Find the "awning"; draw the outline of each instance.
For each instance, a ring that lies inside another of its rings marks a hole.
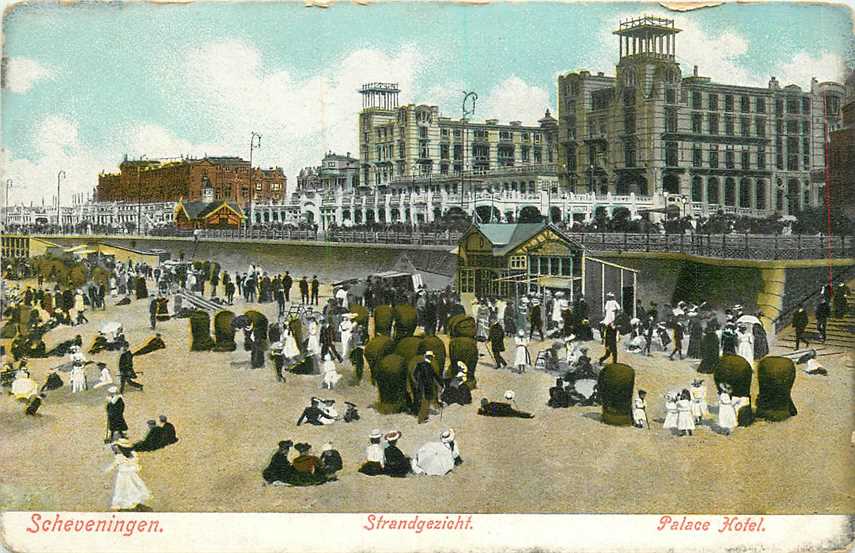
[[[550,288],[565,289],[571,289],[574,277],[540,276],[537,279],[538,286]],[[581,281],[580,277],[574,278]]]

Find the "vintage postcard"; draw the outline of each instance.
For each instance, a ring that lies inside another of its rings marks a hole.
[[[0,290],[0,549],[15,552],[469,552],[845,551],[855,540],[854,308],[855,262],[855,45],[851,7],[828,3],[336,2],[27,2],[7,4],[2,21],[2,286]]]

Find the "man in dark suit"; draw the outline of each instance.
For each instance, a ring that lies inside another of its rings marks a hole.
[[[599,358],[598,363],[602,364],[604,360],[611,356],[612,358],[612,363],[617,363],[617,336],[618,332],[613,320],[607,325],[605,325],[604,332],[604,341],[606,350],[603,356]]]
[[[301,297],[301,304],[309,304],[309,285],[306,275],[299,281],[299,286]]]
[[[106,407],[107,417],[107,441],[110,441],[117,436],[126,436],[128,427],[124,417],[125,402],[115,386],[111,386],[108,390],[109,394]]]
[[[284,288],[282,287],[282,283],[277,276],[274,282],[274,291],[275,299],[277,303],[278,311],[278,316],[282,318],[285,314],[285,301],[286,301]]]
[[[313,275],[313,278],[311,282],[311,305],[318,305],[319,291],[319,281],[317,275]]]
[[[122,348],[122,352],[119,361],[119,373],[121,382],[120,386],[119,393],[122,394],[126,385],[136,388],[142,391],[144,386],[133,379],[137,378],[137,374],[134,370],[133,365],[133,354],[129,351],[127,343]]]
[[[290,294],[291,288],[293,284],[293,279],[287,270],[284,277],[282,280],[283,285],[284,297],[286,302],[290,302]]]
[[[793,317],[792,324],[795,331],[795,350],[799,349],[800,342],[804,342],[805,346],[810,346],[807,340],[804,336],[804,332],[808,324],[808,316],[803,305],[800,305]]]
[[[438,397],[437,390],[442,384],[442,382],[433,369],[432,362],[434,354],[431,350],[424,353],[424,359],[415,366],[412,377],[414,402],[418,407],[418,423],[425,423],[428,419],[430,402]]]
[[[495,322],[490,328],[488,337],[490,344],[491,351],[496,362],[496,368],[500,369],[508,365],[503,357],[501,352],[505,351],[504,338],[505,340],[505,334],[504,330],[498,322]]]
[[[151,299],[149,307],[150,321],[150,327],[153,331],[156,327],[156,325],[157,317],[156,319],[157,311],[157,299],[152,294]]]
[[[486,398],[481,398],[481,405],[478,411],[478,415],[498,417],[533,418],[535,416],[526,412],[519,411],[513,408],[510,403],[500,402],[491,402]]]
[[[337,362],[341,363],[342,359],[335,346],[335,331],[330,323],[329,318],[325,318],[320,330],[321,358],[324,359],[328,353],[337,360]]]
[[[154,451],[163,447],[164,445],[162,441],[162,431],[160,427],[158,427],[155,420],[148,420],[147,422],[148,432],[143,440],[135,443],[132,448],[136,451]]]
[[[815,312],[817,333],[821,336],[823,343],[826,342],[827,334],[826,328],[827,324],[827,321],[831,314],[831,310],[829,304],[823,296],[817,306]]]
[[[176,443],[178,440],[174,425],[168,421],[166,415],[161,415],[159,416],[161,435],[161,442],[163,447]]]

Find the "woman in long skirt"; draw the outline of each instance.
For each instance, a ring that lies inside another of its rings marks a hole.
[[[728,436],[737,425],[737,421],[736,412],[730,394],[730,388],[725,384],[720,385],[718,421],[718,426],[725,432]]]
[[[677,411],[678,415],[677,426],[680,436],[687,435],[691,436],[695,428],[695,424],[691,410],[691,397],[690,392],[686,389],[684,389],[681,394],[679,399],[677,402]]]
[[[665,396],[665,406],[666,414],[663,425],[663,428],[668,429],[676,429],[678,426],[678,413],[676,400],[673,393],[667,393]]]
[[[514,366],[519,373],[525,372],[526,366],[531,364],[531,358],[528,350],[529,340],[526,338],[524,330],[520,329],[515,340],[515,345]]]
[[[701,362],[697,370],[701,373],[713,373],[718,363],[720,354],[720,344],[715,325],[708,323],[705,330],[702,342]]]
[[[694,312],[689,312],[689,338],[687,356],[692,359],[700,359],[702,356],[702,348],[703,332],[701,324]]]
[[[144,502],[151,498],[151,494],[139,475],[140,466],[131,444],[127,439],[122,438],[113,444],[114,461],[104,472],[109,472],[116,469],[111,506],[111,510],[125,510],[140,509],[145,507]]]
[[[73,364],[70,376],[72,391],[74,393],[85,391],[87,387],[84,365],[82,362],[75,360]]]
[[[752,363],[754,359],[754,353],[753,332],[744,325],[740,325],[737,334],[737,353],[750,363]]]
[[[752,328],[754,348],[754,359],[761,359],[769,354],[769,347],[766,333],[762,324],[754,324]]]
[[[320,338],[320,327],[315,318],[311,318],[308,330],[308,335],[307,352],[311,355],[315,356],[320,355],[321,351]],[[296,348],[296,343],[294,340],[294,348]],[[288,334],[290,337],[290,330]]]

